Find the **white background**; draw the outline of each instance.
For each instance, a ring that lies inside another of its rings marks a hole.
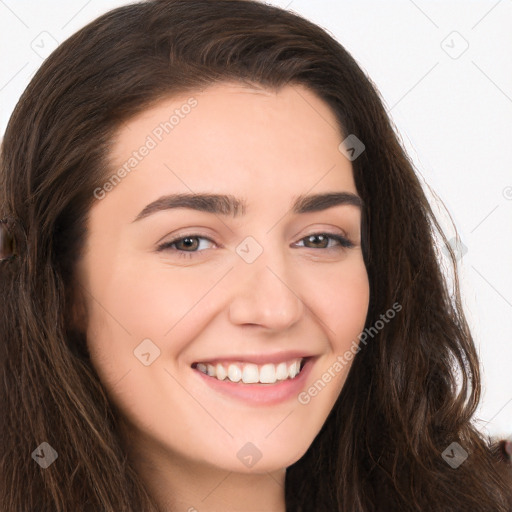
[[[429,186],[444,203],[454,222],[461,240],[460,274],[465,309],[478,346],[483,370],[484,396],[478,415],[477,427],[493,436],[512,437],[512,0],[474,1],[444,1],[406,0],[396,1],[274,0],[269,3],[295,11],[326,29],[351,53],[378,88],[406,149],[411,157],[434,207],[450,239],[455,234],[441,205],[430,193]],[[38,0],[0,0],[0,137],[3,133],[17,100],[49,50],[100,14],[129,2],[110,0]]]

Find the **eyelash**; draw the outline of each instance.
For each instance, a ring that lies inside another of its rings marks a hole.
[[[335,240],[340,244],[340,249],[349,249],[354,247],[354,244],[349,240],[343,236],[331,233],[321,232],[313,233],[302,238],[299,242],[311,237],[322,236]],[[188,238],[195,238],[207,240],[215,244],[215,242],[209,238],[198,234],[186,234],[158,246],[157,251],[159,252],[168,250],[176,243]],[[173,249],[178,253],[178,257],[193,258],[195,253],[201,252],[203,251],[185,251],[178,249]],[[329,250],[333,249],[331,246],[326,248],[316,248],[318,249]]]

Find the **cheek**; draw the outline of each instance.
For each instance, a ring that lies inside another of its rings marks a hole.
[[[166,342],[183,323],[188,323],[188,329],[195,324],[188,321],[190,316],[195,314],[195,307],[219,278],[213,273],[199,273],[195,270],[184,268],[180,269],[157,266],[131,265],[126,262],[116,267],[116,271],[98,286],[94,287],[92,294],[95,300],[90,300],[92,311],[89,320],[93,337],[108,337],[110,341],[109,346],[125,350],[131,347],[132,351],[144,338],[150,338],[163,349]]]
[[[118,383],[137,380],[137,389],[143,390],[163,367],[174,368],[179,364],[181,354],[200,333],[213,313],[216,303],[204,298],[221,282],[226,270],[222,268],[200,273],[194,268],[170,268],[160,265],[156,266],[133,264],[127,259],[112,267],[113,271],[107,275],[103,273],[101,281],[89,281],[89,317],[87,340],[92,362],[105,385],[115,390],[120,390]],[[149,359],[150,365],[144,366],[144,358]],[[168,375],[164,373],[164,378],[169,379]]]
[[[187,414],[192,417],[191,410],[198,416],[202,411],[193,409],[195,403],[188,392],[172,378],[178,371],[175,363],[190,341],[200,332],[205,311],[201,299],[219,278],[214,276],[174,269],[170,270],[159,268],[157,272],[148,266],[137,271],[126,262],[100,283],[91,283],[90,311],[87,338],[92,362],[112,402],[118,406],[125,417],[141,431],[153,433],[164,425],[176,439],[188,440],[191,424],[186,420]],[[186,418],[181,422],[176,422],[176,417]]]
[[[369,304],[369,286],[366,271],[360,275],[353,275],[344,282],[342,288],[331,303],[338,305],[332,312],[332,328],[336,334],[336,352],[338,353],[343,350],[354,341],[364,328]]]
[[[321,320],[334,352],[339,353],[356,338],[364,327],[369,304],[369,284],[367,272],[362,259],[355,258],[336,271],[331,270],[315,275],[315,280],[309,283],[308,288],[309,304],[317,316]]]
[[[159,329],[159,335],[164,336],[180,319],[184,319],[197,307],[202,308],[208,301],[203,300],[208,293],[222,280],[223,274],[230,268],[225,265],[221,268],[211,266],[207,268],[201,268],[197,266],[183,267],[174,266],[161,262],[154,262],[142,270],[138,261],[131,268],[123,270],[118,279],[115,294],[125,303],[127,322],[134,322],[141,317],[149,320],[144,324],[150,324]],[[140,321],[133,326],[139,327]]]

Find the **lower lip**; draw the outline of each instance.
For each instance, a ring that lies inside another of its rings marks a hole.
[[[297,397],[304,387],[308,376],[314,363],[315,358],[309,357],[300,373],[293,379],[288,379],[283,381],[279,381],[274,384],[264,384],[258,383],[246,384],[241,381],[237,383],[226,381],[221,381],[205,374],[196,369],[193,370],[210,388],[224,395],[255,405],[271,405],[281,403]]]

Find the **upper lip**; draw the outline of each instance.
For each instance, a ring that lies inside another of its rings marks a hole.
[[[266,354],[247,354],[219,356],[212,358],[207,358],[196,360],[193,364],[202,363],[206,363],[213,364],[225,362],[242,362],[260,365],[267,363],[278,364],[278,363],[290,361],[296,359],[314,357],[314,354],[308,354],[302,351],[287,351],[283,352],[279,352]]]

